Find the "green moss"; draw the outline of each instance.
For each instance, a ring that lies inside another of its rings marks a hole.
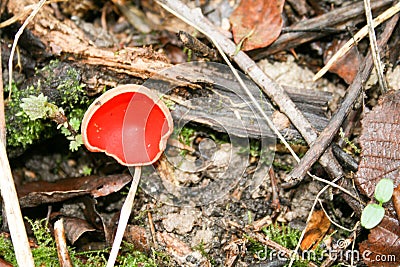
[[[267,238],[272,240],[281,245],[289,249],[293,249],[295,248],[300,237],[301,233],[300,231],[292,228],[283,224],[281,225],[270,225],[262,229]]]
[[[289,227],[283,224],[273,224],[275,225],[270,225],[262,229],[266,239],[271,240],[290,250],[294,250],[300,237],[301,233],[300,231]],[[253,255],[257,255],[257,258],[261,261],[272,259],[278,257],[276,256],[282,257],[281,252],[272,249],[264,245],[260,242],[250,237],[246,236],[246,237],[249,242],[248,249]],[[311,258],[315,263],[319,264],[320,260],[324,258],[323,249],[318,249],[313,252],[310,251]],[[307,259],[296,259],[292,266],[297,267],[304,267],[308,266]],[[288,260],[285,266],[290,262]]]
[[[41,81],[43,89],[48,93],[49,99],[57,105],[63,107],[66,112],[70,111],[69,109],[73,110],[77,105],[83,105],[88,104],[88,98],[84,89],[85,85],[80,82],[81,78],[81,73],[70,65],[54,60],[56,61],[51,61],[48,65],[38,72],[38,76],[41,77]]]
[[[47,227],[45,219],[32,221],[32,220],[27,219],[32,228],[33,234],[36,240],[37,246],[31,250],[34,258],[35,266],[47,267],[60,266],[58,259],[56,244]],[[141,252],[137,251],[131,243],[123,242],[121,249],[121,253],[118,259],[118,266],[123,267],[147,267],[168,266],[160,262],[158,254],[154,254],[154,259]],[[93,267],[97,266],[101,267],[106,265],[108,249],[103,250],[80,252],[76,252],[74,248],[68,247],[71,260],[74,266],[81,267]],[[17,266],[17,264],[11,240],[3,235],[0,235],[0,258],[3,258],[14,266]]]
[[[8,147],[19,148],[25,149],[30,145],[41,140],[47,139],[59,133],[56,129],[57,125],[49,120],[31,120],[28,116],[22,109],[21,104],[23,104],[22,99],[27,99],[34,97],[38,97],[42,92],[47,98],[48,102],[62,109],[66,115],[68,119],[76,120],[76,125],[79,125],[85,111],[90,104],[91,100],[87,97],[84,89],[84,85],[80,82],[81,76],[79,71],[68,64],[57,61],[51,61],[47,66],[42,69],[37,71],[34,78],[35,82],[24,89],[20,89],[13,85],[11,99],[7,102],[6,107],[7,139],[7,143]]]
[[[153,259],[149,257],[145,254],[139,251],[135,250],[134,245],[130,243],[126,242],[123,242],[122,251],[123,252],[118,258],[118,262],[120,263],[116,266],[125,267],[156,267],[158,266],[154,259]]]
[[[4,236],[5,235],[0,235],[0,256],[5,260],[10,263],[14,266],[18,266],[17,265],[16,259],[11,240]]]
[[[272,157],[271,153],[273,153],[272,151],[267,148],[263,148],[261,140],[254,139],[250,139],[249,146],[245,147],[241,147],[239,150],[239,154],[243,154],[245,155],[247,154],[252,157],[257,158],[258,158],[260,162],[264,164],[269,165],[271,164]]]
[[[13,85],[11,97],[10,101],[8,101],[5,107],[6,117],[7,145],[13,147],[20,147],[24,148],[36,141],[42,138],[48,138],[53,135],[55,131],[53,126],[50,121],[31,120],[27,114],[23,112],[21,106],[23,98],[27,98],[31,95],[39,95],[40,90],[32,85],[24,90],[18,90],[15,85]]]

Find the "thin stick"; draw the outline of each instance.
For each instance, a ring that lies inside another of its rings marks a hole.
[[[383,74],[383,67],[380,59],[379,50],[373,25],[373,20],[371,10],[370,0],[364,0],[365,10],[369,34],[370,44],[371,51],[374,64],[381,90],[384,94],[388,90],[386,81]]]
[[[158,244],[156,238],[156,233],[153,219],[152,214],[150,210],[150,206],[149,203],[147,207],[148,211],[147,212],[148,216],[149,226],[152,238],[154,248],[157,249],[158,249]]]
[[[298,183],[304,176],[308,170],[317,160],[330,144],[345,119],[362,91],[362,86],[369,76],[372,70],[373,65],[371,56],[371,52],[369,52],[364,60],[361,69],[357,74],[352,84],[349,86],[348,91],[340,107],[332,117],[328,125],[320,134],[315,143],[316,145],[311,146],[299,163],[290,173],[289,175],[292,181],[282,186],[289,187]],[[387,23],[387,24],[379,40],[379,46],[382,47],[387,43],[393,31],[398,19],[398,14]]]
[[[0,147],[0,172],[2,175],[0,182],[1,195],[3,199],[3,205],[5,212],[5,216],[7,219],[18,265],[21,266],[33,267],[34,263],[28,240],[16,190],[9,163],[6,150],[6,128],[4,104],[4,97],[2,77],[2,69],[0,66]],[[1,47],[0,49],[0,63],[1,61]]]
[[[13,60],[16,48],[18,41],[24,30],[29,23],[35,16],[39,11],[44,4],[45,4],[46,0],[41,0],[36,6],[32,12],[19,29],[15,35],[13,44],[11,50],[8,64],[9,74],[9,82],[8,86],[9,92],[9,97],[7,98],[11,99],[12,88],[12,84],[13,64]]]
[[[3,142],[0,142],[0,172],[2,175],[0,182],[1,193],[3,200],[7,218],[12,241],[14,248],[18,265],[21,266],[33,267],[34,263],[28,240],[25,228],[15,187],[11,171],[7,157],[7,153]]]
[[[141,166],[135,167],[135,171],[130,189],[127,196],[125,201],[121,209],[119,221],[117,229],[112,247],[107,264],[107,267],[112,267],[114,266],[123,237],[132,209],[135,196],[140,180],[141,172]]]
[[[72,267],[73,265],[68,250],[65,233],[63,219],[61,218],[54,223],[54,235],[56,243],[58,259],[61,267]]]
[[[315,81],[323,76],[337,60],[346,54],[351,48],[368,34],[368,26],[366,25],[359,31],[342,47],[337,51],[327,63],[313,78],[314,82]],[[374,19],[372,25],[374,29],[376,27],[400,11],[400,1],[393,6]]]
[[[2,75],[2,68],[0,65],[0,142],[2,142],[5,147],[6,145],[6,124],[5,115],[4,96],[4,91]],[[0,48],[0,62],[2,62],[2,56],[1,45]]]

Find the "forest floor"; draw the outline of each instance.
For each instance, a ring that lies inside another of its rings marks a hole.
[[[43,5],[24,30],[14,52],[13,45],[24,22],[37,6],[34,0],[0,1],[1,80],[4,87],[5,126],[0,129],[7,137],[7,155],[2,155],[2,173],[6,176],[9,161],[30,246],[36,266],[106,266],[121,215],[129,216],[121,210],[127,198],[133,175],[138,168],[126,164],[109,150],[122,146],[124,156],[138,153],[132,148],[138,139],[125,139],[128,120],[108,117],[102,122],[114,129],[120,127],[118,142],[101,149],[109,154],[90,152],[90,134],[81,120],[90,112],[99,113],[106,103],[121,104],[99,97],[106,92],[116,92],[113,88],[126,84],[142,85],[158,98],[166,117],[171,116],[173,123],[168,140],[160,145],[160,154],[140,169],[142,173],[116,266],[400,266],[400,125],[399,8],[395,1],[372,1],[370,8],[366,8],[363,1],[230,1],[226,0],[196,1],[95,1],[52,1]],[[6,188],[2,186],[3,207],[0,240],[0,258],[2,266],[21,265],[18,255],[7,209]],[[373,62],[367,30],[362,38],[358,31],[367,25],[366,10],[372,11],[373,17],[384,13],[383,23],[374,29],[380,58]],[[335,60],[327,73],[317,79],[315,75],[346,42],[355,39],[359,42],[342,57]],[[146,139],[158,133],[153,122],[145,121]],[[379,193],[376,185],[385,177],[392,182]],[[374,211],[361,220],[364,208],[372,202]],[[238,69],[245,87],[230,68]],[[372,66],[384,72],[381,80]],[[108,131],[103,140],[114,140]],[[377,68],[377,61],[384,65],[384,69]],[[142,113],[139,107],[132,116]],[[385,16],[386,9],[394,13]]]

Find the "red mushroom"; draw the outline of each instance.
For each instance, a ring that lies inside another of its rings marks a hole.
[[[115,262],[122,239],[131,211],[141,172],[141,166],[151,164],[158,160],[166,146],[167,140],[173,130],[173,122],[169,110],[156,94],[144,87],[137,85],[123,85],[107,91],[94,101],[87,110],[82,121],[81,129],[82,133],[83,141],[88,150],[95,152],[104,152],[108,155],[116,159],[120,164],[128,166],[135,166],[135,172],[130,190],[121,211],[119,223],[110,255],[107,266],[113,266]]]

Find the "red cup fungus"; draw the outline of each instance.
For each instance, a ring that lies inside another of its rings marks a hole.
[[[104,152],[108,155],[116,159],[120,164],[128,166],[135,166],[135,172],[133,177],[132,184],[121,210],[119,222],[110,254],[106,267],[114,266],[132,208],[135,195],[139,183],[141,172],[141,166],[149,165],[157,161],[165,149],[168,138],[173,131],[173,123],[171,114],[166,106],[157,95],[145,87],[137,85],[122,85],[107,91],[99,97],[91,104],[86,112],[82,121],[81,129],[83,141],[88,150],[95,152]]]
[[[82,135],[83,141],[88,150],[94,152],[104,152],[108,155],[116,159],[120,164],[128,166],[138,166],[149,165],[157,161],[163,152],[166,146],[167,140],[173,130],[173,123],[171,115],[168,109],[158,96],[144,86],[134,85],[123,85],[107,91],[95,100],[88,109],[82,121]]]

